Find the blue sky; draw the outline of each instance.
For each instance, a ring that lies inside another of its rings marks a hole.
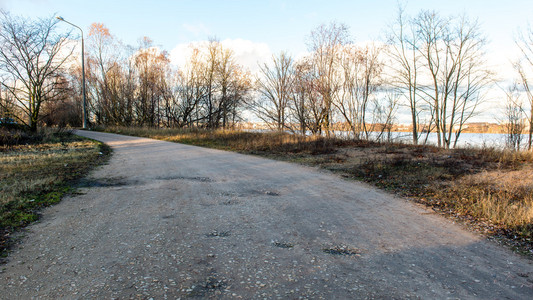
[[[350,1],[329,0],[325,1],[300,1],[262,0],[258,1],[202,0],[151,1],[129,0],[93,0],[89,1],[71,0],[0,0],[0,8],[9,11],[13,14],[31,17],[44,17],[57,14],[83,28],[88,28],[93,21],[103,23],[123,42],[134,45],[141,36],[148,36],[164,49],[170,51],[179,44],[200,40],[215,36],[221,40],[238,38],[258,43],[266,43],[274,53],[285,50],[295,54],[306,49],[305,40],[311,30],[320,24],[332,21],[343,22],[349,26],[356,41],[362,41],[379,38],[390,21],[396,16],[397,0],[370,1],[366,0]],[[445,0],[435,1],[411,0],[406,3],[407,11],[414,14],[422,9],[430,9],[439,11],[444,15],[465,13],[472,18],[478,18],[493,47],[500,48],[513,42],[512,37],[518,27],[525,27],[533,11],[533,1],[527,0],[502,1],[498,0]]]
[[[349,1],[327,0],[322,1],[308,0],[283,1],[279,0],[178,0],[172,1],[154,0],[150,1],[130,0],[0,0],[0,8],[13,14],[32,18],[58,15],[87,30],[93,22],[104,23],[113,35],[126,44],[136,46],[140,37],[149,36],[156,45],[170,52],[172,61],[178,65],[184,56],[189,43],[215,37],[234,49],[238,61],[252,71],[257,70],[258,62],[266,62],[274,52],[286,51],[295,56],[306,51],[306,39],[312,30],[321,24],[333,21],[344,23],[350,27],[351,33],[356,43],[383,38],[387,25],[396,18],[398,0],[361,0]],[[513,38],[519,29],[523,29],[533,22],[533,0],[411,0],[402,2],[406,7],[407,14],[414,15],[422,10],[435,10],[445,16],[466,14],[470,18],[478,20],[489,42],[487,46],[487,60],[501,79],[511,80],[515,73],[509,62],[516,58],[517,50]],[[501,91],[488,98],[481,119],[494,121],[493,116],[499,114],[501,97]],[[69,30],[69,26],[63,23],[61,30]]]

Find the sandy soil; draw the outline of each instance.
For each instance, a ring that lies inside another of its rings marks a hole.
[[[12,252],[0,275],[0,299],[114,298],[172,299],[195,298],[238,299],[266,298],[271,299],[427,298],[533,299],[533,266],[531,262],[474,234],[423,208],[360,183],[344,180],[334,175],[298,165],[232,153],[154,140],[93,132],[78,132],[78,134],[106,142],[115,150],[108,165],[102,166],[82,182],[81,193],[64,199],[61,203],[44,211],[41,221],[29,227],[19,247]]]

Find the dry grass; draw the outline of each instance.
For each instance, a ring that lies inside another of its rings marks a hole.
[[[451,183],[446,191],[452,203],[457,203],[454,208],[459,213],[465,215],[469,215],[485,222],[489,221],[493,224],[504,229],[511,229],[509,233],[515,235],[522,237],[530,241],[533,239],[533,168],[530,164],[526,164],[518,170],[506,170],[498,169],[465,176]]]
[[[446,150],[431,146],[418,146],[403,144],[383,144],[364,141],[347,140],[335,138],[308,137],[279,133],[255,133],[251,132],[131,128],[106,128],[107,131],[152,138],[259,155],[321,167],[338,173],[347,178],[354,178],[374,184],[379,187],[412,199],[446,215],[465,222],[473,228],[510,245],[521,252],[533,256],[533,154],[529,152],[517,152],[496,150],[491,148]]]
[[[25,132],[9,132],[1,129],[0,135],[4,138],[0,146],[0,252],[7,248],[10,235],[13,231],[38,219],[38,212],[40,208],[56,203],[61,199],[62,195],[70,191],[70,183],[84,174],[93,166],[106,156],[103,152],[108,153],[108,148],[99,143],[78,137],[66,132],[60,132],[48,130],[33,134]]]
[[[251,153],[273,154],[280,153],[299,153],[320,154],[333,152],[336,148],[350,144],[354,144],[354,141],[348,141],[341,139],[318,137],[305,137],[285,133],[269,132],[265,133],[225,130],[183,129],[166,129],[140,128],[108,127],[103,130],[104,131],[143,137],[148,137],[156,139],[189,144],[219,149]]]

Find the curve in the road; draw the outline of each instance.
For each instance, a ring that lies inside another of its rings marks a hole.
[[[49,298],[140,298],[169,299],[184,297],[236,299],[265,298],[269,299],[428,298],[533,299],[533,267],[530,261],[494,244],[423,208],[360,183],[343,180],[332,174],[297,165],[233,153],[141,138],[78,130],[77,134],[105,142],[114,149],[110,163],[99,168],[81,183],[81,194],[68,197],[59,204],[46,210],[41,222],[31,226],[20,247],[12,253],[0,276],[0,299]]]

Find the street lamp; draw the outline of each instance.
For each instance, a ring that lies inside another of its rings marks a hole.
[[[87,129],[87,110],[86,99],[85,80],[84,59],[84,44],[83,31],[80,27],[69,22],[64,19],[60,16],[55,17],[59,20],[69,24],[77,28],[81,31],[81,37],[82,45],[81,49],[82,67],[82,83],[83,105],[83,129]]]

